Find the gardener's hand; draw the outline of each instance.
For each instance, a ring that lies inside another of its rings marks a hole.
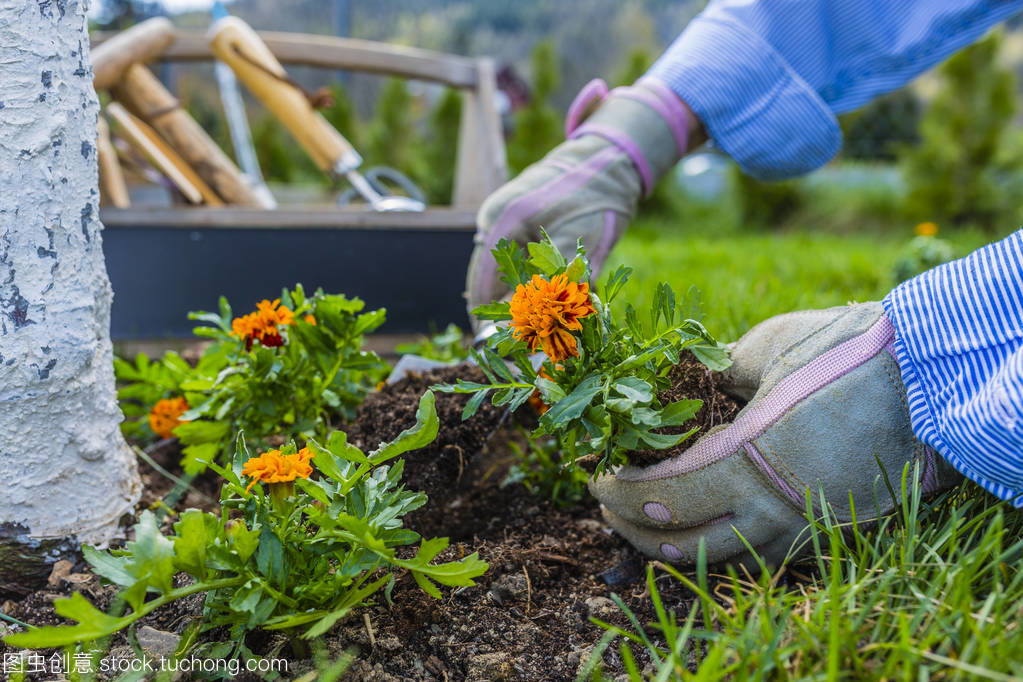
[[[498,279],[491,251],[502,237],[521,244],[538,240],[541,225],[564,254],[571,256],[580,238],[587,249],[595,275],[635,210],[638,199],[651,191],[655,182],[676,164],[687,149],[704,140],[699,122],[677,96],[659,81],[645,78],[632,87],[615,89],[609,94],[603,81],[591,81],[575,99],[566,119],[566,141],[487,198],[478,215],[478,234],[467,277],[467,297],[470,311],[478,305],[502,298],[508,288]]]
[[[894,331],[879,302],[777,316],[759,324],[735,344],[729,377],[732,393],[751,400],[733,422],[707,433],[681,455],[646,468],[623,468],[591,483],[591,490],[603,505],[605,518],[620,534],[649,556],[684,564],[694,563],[700,538],[705,538],[709,562],[746,561],[749,557],[736,530],[770,563],[780,563],[805,527],[805,490],[810,489],[819,515],[819,489],[841,521],[851,520],[850,495],[859,522],[893,510],[893,502],[881,476],[878,458],[897,493],[904,464],[918,461],[924,493],[948,488],[961,478],[941,457],[915,439],[910,426],[907,397],[894,355]]]

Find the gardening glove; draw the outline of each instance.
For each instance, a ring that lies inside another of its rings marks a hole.
[[[732,423],[713,429],[680,455],[645,468],[625,467],[590,482],[591,491],[601,503],[605,519],[614,529],[648,556],[683,564],[694,564],[700,539],[705,537],[708,562],[753,563],[736,529],[765,560],[776,565],[784,559],[807,524],[805,494],[808,488],[817,506],[821,489],[830,508],[843,523],[852,519],[850,496],[859,522],[892,512],[894,504],[881,476],[878,459],[898,492],[904,464],[919,461],[922,490],[925,494],[951,487],[962,477],[936,453],[915,438],[910,425],[907,396],[894,355],[894,329],[878,302],[822,310],[792,313],[772,318],[752,329],[732,347],[733,364],[726,375],[730,393],[750,400]]]
[[[502,237],[522,244],[539,239],[542,226],[564,255],[571,257],[580,238],[587,250],[595,276],[633,213],[641,195],[648,195],[659,178],[669,171],[686,151],[690,126],[696,126],[696,120],[676,95],[658,80],[643,78],[633,87],[616,88],[609,93],[605,82],[596,79],[583,88],[571,106],[566,119],[566,141],[491,195],[482,205],[477,218],[478,230],[467,276],[467,298],[470,311],[478,305],[500,299],[509,291],[506,285],[498,280],[496,263],[491,251]]]

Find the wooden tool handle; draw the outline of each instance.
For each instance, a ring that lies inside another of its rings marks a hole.
[[[120,81],[111,91],[112,96],[136,116],[151,125],[167,143],[226,203],[247,206],[260,206],[267,208],[248,185],[240,171],[209,136],[179,104],[177,100],[143,64],[134,64],[125,70]]]
[[[312,107],[304,93],[288,80],[287,73],[266,45],[246,23],[235,17],[226,17],[215,22],[211,29],[210,45],[217,58],[229,65],[238,77],[252,93],[291,133],[322,170],[329,172],[334,170],[342,160],[354,168],[361,159],[347,140]]]
[[[124,71],[134,63],[143,63],[158,57],[175,41],[175,30],[171,21],[163,17],[154,17],[138,24],[108,39],[94,49],[91,54],[94,76],[94,86],[97,91],[109,89],[118,83]]]
[[[189,202],[195,204],[205,203],[212,206],[220,206],[224,204],[218,197],[177,153],[164,142],[157,133],[144,122],[133,115],[117,102],[111,102],[106,108],[106,112],[117,125],[121,134],[179,189]]]
[[[117,155],[110,138],[109,127],[102,115],[98,119],[97,153],[99,176],[99,185],[102,203],[108,203],[118,208],[125,208],[131,205],[126,183]]]

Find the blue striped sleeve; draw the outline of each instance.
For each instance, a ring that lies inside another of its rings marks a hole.
[[[841,147],[841,133],[835,115],[857,108],[877,96],[897,88],[957,50],[980,38],[990,27],[1023,9],[1023,0],[712,0],[653,66],[648,74],[666,83],[699,116],[710,136],[750,174],[765,179],[778,179],[803,174],[829,161]]]
[[[942,265],[896,287],[883,302],[896,331],[896,351],[910,403],[910,417],[915,434],[949,461],[954,467],[992,493],[1023,508],[1023,230],[987,246],[962,259]]]

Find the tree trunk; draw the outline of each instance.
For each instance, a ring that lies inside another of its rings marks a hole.
[[[120,517],[131,511],[141,489],[133,455],[117,429],[122,417],[116,403],[109,325],[111,292],[103,257],[98,207],[96,138],[98,102],[93,88],[84,0],[29,0],[0,3],[0,189],[0,541],[0,557],[17,541],[20,558],[49,553],[67,539],[101,545],[116,535]],[[0,575],[0,586],[13,577]],[[22,564],[18,572],[33,572]]]

